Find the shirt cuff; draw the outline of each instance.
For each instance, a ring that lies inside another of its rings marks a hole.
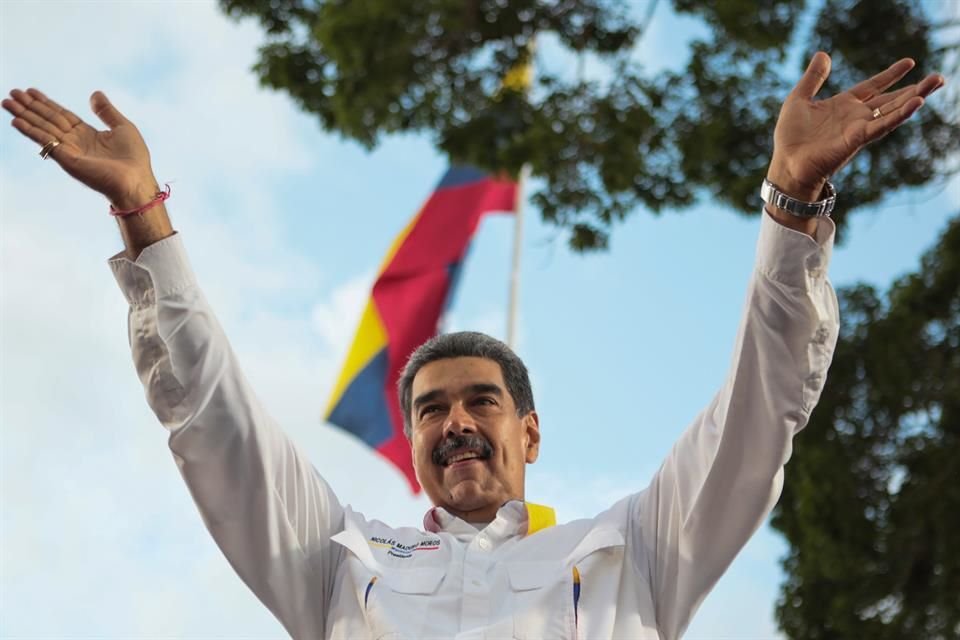
[[[128,259],[124,251],[110,258],[108,263],[121,290],[130,305],[135,308],[154,305],[157,298],[162,298],[196,285],[196,280],[178,232],[145,248],[135,262]]]
[[[819,218],[815,238],[780,224],[765,210],[761,214],[762,220],[757,249],[756,262],[758,271],[773,280],[788,286],[808,288],[809,284],[824,280],[832,254],[836,228],[834,222],[828,217]]]

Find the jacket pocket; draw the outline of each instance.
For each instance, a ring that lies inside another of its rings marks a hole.
[[[624,544],[624,538],[619,531],[612,529],[598,529],[588,533],[565,558],[555,561],[514,561],[508,565],[509,585],[515,604],[512,637],[518,640],[529,640],[549,638],[570,639],[592,636],[597,632],[585,633],[591,617],[590,606],[608,609],[613,606]]]
[[[446,569],[445,565],[398,568],[380,563],[371,552],[366,539],[361,535],[351,531],[343,531],[332,538],[349,552],[346,560],[352,583],[357,589],[357,595],[370,637],[379,640],[389,640],[406,638],[415,639],[422,637],[435,599],[434,595],[445,577]]]
[[[436,567],[425,567],[406,569],[387,569],[382,572],[383,580],[390,589],[398,594],[417,595],[430,595],[436,592],[445,575],[445,567],[438,566]]]
[[[544,639],[571,640],[576,637],[575,611],[573,601],[573,579],[570,570],[562,570],[559,561],[516,561],[510,563],[507,567],[510,606],[513,612],[506,625],[498,625],[487,637],[508,638],[523,640]]]
[[[364,615],[372,638],[381,639],[395,639],[403,638],[418,639],[423,637],[435,604],[435,595],[445,575],[445,567],[432,567],[401,570],[391,568],[383,569],[381,575],[371,577],[373,584],[365,596]]]

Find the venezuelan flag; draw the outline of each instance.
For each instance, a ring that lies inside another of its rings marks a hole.
[[[518,186],[514,181],[494,178],[474,168],[455,166],[449,169],[420,211],[394,241],[380,270],[325,415],[327,421],[355,435],[400,469],[416,494],[420,489],[413,470],[409,445],[404,434],[396,384],[406,360],[415,349],[437,333],[441,315],[450,303],[469,244],[482,216],[489,212],[515,212]]]

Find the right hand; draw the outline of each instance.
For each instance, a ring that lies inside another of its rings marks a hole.
[[[137,128],[116,109],[102,92],[95,91],[90,98],[91,109],[110,129],[98,131],[36,89],[29,89],[25,92],[15,89],[0,104],[15,117],[11,124],[25,136],[42,146],[55,139],[61,142],[50,155],[69,175],[108,198],[117,209],[135,208],[151,200],[159,190],[151,167],[149,151]]]

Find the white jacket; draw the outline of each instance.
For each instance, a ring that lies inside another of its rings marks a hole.
[[[109,263],[129,303],[129,337],[135,364],[151,407],[170,434],[170,449],[212,535],[238,574],[295,638],[573,638],[678,639],[700,603],[777,502],[793,436],[804,426],[822,390],[838,332],[838,301],[825,275],[833,244],[833,223],[824,219],[816,240],[784,227],[763,214],[754,274],[751,278],[730,372],[718,394],[682,435],[647,488],[620,501],[596,517],[529,532],[528,510],[519,501],[503,505],[494,521],[481,531],[438,508],[428,513],[424,529],[392,527],[345,508],[311,464],[264,411],[241,372],[226,337],[195,280],[177,234],[145,249],[135,263],[119,255]]]

